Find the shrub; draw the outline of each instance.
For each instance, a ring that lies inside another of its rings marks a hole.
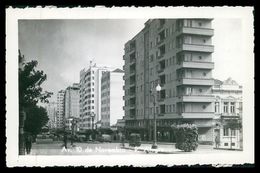
[[[198,145],[198,130],[196,126],[197,125],[191,124],[184,124],[180,125],[172,125],[173,131],[174,129],[174,134],[176,138],[176,143],[175,147],[178,149],[182,150],[186,152],[194,151],[197,149]]]

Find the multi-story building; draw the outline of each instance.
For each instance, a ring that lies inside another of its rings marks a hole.
[[[56,122],[56,128],[64,128],[64,98],[65,92],[64,90],[60,90],[57,95],[57,107]]]
[[[120,69],[116,69],[113,71],[105,71],[102,73],[101,86],[101,128],[110,128],[111,126],[116,124],[117,120],[118,119],[122,119],[122,118],[124,114],[123,108],[124,104],[123,98],[124,94],[123,87],[124,83],[123,79],[124,71]]]
[[[46,107],[47,113],[49,119],[48,123],[48,127],[51,129],[55,129],[56,127],[56,119],[57,103],[55,102],[51,102],[49,103],[48,103]]]
[[[75,83],[71,86],[67,87],[67,89],[65,91],[65,97],[64,95],[65,103],[64,113],[65,117],[65,125],[67,128],[67,129],[71,130],[72,122],[72,120],[77,120],[79,117],[79,84],[77,83]],[[73,122],[77,122],[79,121],[75,121]]]
[[[222,81],[215,79],[214,81],[214,85],[212,89],[212,93],[215,97],[215,119],[216,123],[215,134],[215,138],[217,135],[220,140],[220,144],[219,147],[222,148],[242,148],[242,129],[231,129],[227,126],[226,122],[232,119],[237,121],[234,122],[241,122],[242,124],[242,86],[241,86],[235,81],[230,78],[226,79],[228,80]]]
[[[67,87],[67,89],[65,91],[65,109],[64,114],[65,112],[65,118],[74,117],[79,118],[79,84],[77,83],[75,83],[71,86]]]
[[[137,131],[141,133],[142,138],[151,140],[153,136],[153,120],[154,114],[156,114],[158,139],[162,141],[174,141],[174,135],[170,126],[175,123],[193,123],[197,125],[199,134],[199,141],[212,143],[213,139],[213,128],[212,128],[214,113],[214,98],[211,94],[211,89],[214,82],[212,78],[212,69],[215,67],[211,56],[215,48],[210,41],[215,31],[211,28],[211,23],[212,19],[151,19],[146,22],[144,28],[133,38],[125,44],[125,53],[123,57],[125,63],[124,67],[125,75],[124,77],[125,83],[124,89],[125,93],[124,99],[125,103],[124,109],[125,113],[126,127],[128,134],[132,132]],[[158,95],[155,90],[158,83],[162,87]],[[154,107],[154,96],[156,99]]]
[[[114,68],[109,67],[105,66],[97,66],[95,63],[94,65],[90,64],[90,66],[88,69],[84,69],[80,71],[80,88],[79,92],[80,98],[79,104],[80,102],[80,120],[79,124],[80,130],[91,129],[92,129],[96,128],[95,124],[100,121],[101,117],[101,82],[102,72],[105,71],[110,71],[114,69]]]

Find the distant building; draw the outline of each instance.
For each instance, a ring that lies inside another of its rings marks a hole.
[[[57,107],[56,122],[56,128],[63,128],[64,126],[64,122],[65,124],[64,119],[64,98],[65,92],[64,90],[60,90],[57,95]]]
[[[110,67],[104,66],[97,66],[95,63],[94,65],[90,64],[90,66],[88,69],[84,69],[80,71],[80,89],[79,93],[80,97],[79,104],[80,102],[80,125],[79,123],[80,130],[93,129],[97,128],[97,122],[99,122],[101,118],[101,84],[102,72],[105,71],[111,71],[115,69]]]
[[[65,102],[65,107],[64,111],[65,119],[65,125],[68,130],[70,130],[72,129],[72,125],[75,126],[77,125],[72,123],[72,120],[74,123],[79,122],[75,120],[79,118],[79,84],[77,83],[75,83],[71,86],[67,87],[66,91],[65,89],[65,94],[64,98]]]
[[[48,123],[48,127],[51,129],[55,129],[56,127],[56,119],[57,107],[57,103],[55,102],[52,102],[48,103],[46,107],[47,113],[49,119]]]
[[[214,80],[214,84],[212,89],[212,93],[215,97],[215,115],[216,127],[214,131],[215,131],[215,137],[218,136],[220,140],[220,148],[231,148],[231,144],[233,148],[242,148],[242,130],[232,130],[226,127],[226,122],[231,119],[237,119],[237,120],[242,122],[242,103],[243,105],[242,96],[242,86],[241,86],[235,81],[230,78],[226,79],[228,80],[222,81],[216,79]]]
[[[65,90],[65,118],[74,117],[79,118],[79,84],[76,83],[69,87]]]
[[[123,79],[124,71],[120,69],[116,69],[113,71],[105,71],[102,73],[101,86],[101,128],[109,128],[114,125],[116,124],[117,120],[122,118],[124,114],[124,112],[123,108],[124,104],[123,98],[124,94],[123,87],[124,83]]]

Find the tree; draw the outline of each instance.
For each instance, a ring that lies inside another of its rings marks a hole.
[[[196,150],[198,146],[198,131],[197,127],[193,124],[183,124],[179,125],[173,125],[171,126],[173,129],[175,135],[176,141],[176,145],[174,146],[178,149],[182,150],[186,152],[189,152],[193,150]]]
[[[40,128],[44,125],[46,119],[46,115],[44,112],[43,108],[36,107],[38,102],[48,102],[48,98],[51,96],[52,92],[43,91],[41,87],[42,83],[47,79],[47,75],[42,71],[36,69],[38,62],[34,60],[29,62],[25,62],[25,58],[21,54],[19,49],[18,61],[19,59],[19,154],[24,154],[24,125],[26,125],[25,130],[31,130],[30,126],[33,127],[35,123],[40,126],[36,128]],[[36,130],[33,134],[37,134],[39,131]],[[35,130],[35,128],[31,128],[33,129]]]
[[[45,108],[36,106],[31,106],[27,111],[27,115],[26,120],[24,126],[24,128],[26,132],[30,132],[31,134],[36,135],[40,132],[43,126],[45,126],[48,121],[49,117],[48,119],[47,113]]]
[[[226,122],[225,127],[230,129],[231,130],[238,130],[242,129],[242,123],[240,119],[238,118],[233,118],[226,120]],[[230,138],[230,149],[232,149],[232,133],[231,131]]]

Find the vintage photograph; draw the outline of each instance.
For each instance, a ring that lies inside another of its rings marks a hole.
[[[252,51],[253,39],[252,28],[245,26],[244,18],[231,16],[217,17],[217,9],[214,14],[188,16],[184,14],[182,18],[178,16],[131,18],[57,18],[17,18],[17,40],[18,50],[12,49],[13,52],[17,51],[17,78],[18,100],[17,115],[17,145],[18,157],[61,156],[88,156],[149,157],[167,156],[168,158],[185,157],[200,157],[200,155],[243,155],[246,151],[246,139],[251,138],[245,131],[254,115],[244,111],[250,102],[244,102],[253,98],[244,98],[246,93],[251,92],[253,97],[253,90],[248,90],[254,78],[251,73],[251,69],[254,55]],[[250,113],[253,106],[251,101]],[[245,120],[250,117],[250,121]]]

